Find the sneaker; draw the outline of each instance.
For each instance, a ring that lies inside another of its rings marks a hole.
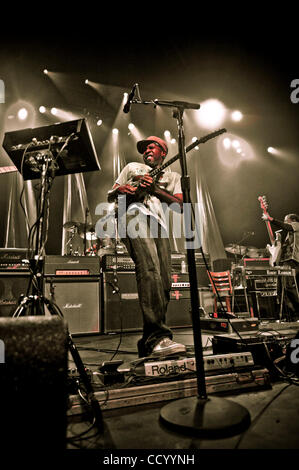
[[[165,337],[154,347],[152,351],[151,356],[165,356],[178,353],[182,353],[186,352],[186,346],[182,344],[174,342],[170,338],[166,337]]]

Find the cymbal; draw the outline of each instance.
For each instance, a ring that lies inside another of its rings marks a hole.
[[[79,222],[70,221],[66,222],[63,226],[63,228],[64,228],[68,230],[70,230],[74,228],[75,227],[79,228],[79,227],[81,224]]]
[[[257,258],[262,257],[266,255],[266,250],[262,248],[251,247],[250,245],[247,250],[247,255],[251,258]]]
[[[246,252],[247,248],[246,246],[243,246],[235,244],[232,243],[225,247],[225,251],[229,252],[230,253],[243,256]]]

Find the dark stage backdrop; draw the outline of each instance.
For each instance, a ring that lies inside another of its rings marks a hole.
[[[177,140],[177,128],[171,110],[152,106],[132,105],[129,115],[122,112],[124,91],[129,92],[134,83],[138,82],[143,100],[155,99],[182,100],[201,103],[210,98],[215,98],[224,103],[227,111],[238,109],[245,115],[240,122],[232,122],[228,114],[221,124],[209,130],[200,125],[192,111],[185,111],[184,126],[187,146],[196,137],[200,137],[223,126],[229,134],[243,140],[249,148],[250,157],[239,161],[221,154],[216,139],[189,153],[187,158],[191,184],[193,202],[198,201],[199,187],[203,188],[212,208],[210,235],[218,239],[221,247],[241,240],[245,232],[255,232],[243,244],[262,248],[269,242],[257,197],[267,195],[271,214],[282,219],[287,212],[299,212],[298,160],[299,152],[298,118],[299,105],[291,102],[291,80],[297,78],[290,40],[283,54],[276,54],[279,39],[256,33],[255,41],[237,40],[230,35],[201,35],[200,31],[181,40],[172,35],[160,40],[148,41],[143,37],[133,43],[130,35],[119,38],[103,37],[94,40],[90,37],[75,43],[73,35],[41,41],[29,36],[24,41],[17,37],[6,39],[1,55],[1,78],[6,84],[6,101],[1,105],[1,142],[6,131],[29,127],[35,127],[55,122],[59,119],[47,113],[42,115],[38,111],[39,105],[54,106],[70,113],[58,118],[62,121],[85,116],[89,124],[102,171],[83,174],[83,178],[92,220],[96,224],[95,207],[106,200],[106,193],[114,183],[116,159],[120,170],[129,161],[141,161],[136,149],[136,140],[151,135],[162,136],[166,128]],[[63,176],[54,181],[50,206],[50,230],[46,249],[48,254],[61,253],[63,209],[65,196]],[[0,245],[4,247],[13,175],[0,175]],[[15,104],[20,99],[33,107],[30,122],[21,122],[11,117],[16,115]],[[116,126],[119,130],[118,150],[114,148],[111,131]],[[2,148],[0,154],[0,165],[4,166],[12,163]],[[137,137],[126,126],[133,121],[139,133]],[[169,157],[177,153],[177,144],[170,144]],[[15,221],[24,235],[20,216],[19,211]],[[269,145],[279,150],[276,155],[266,152]],[[98,86],[94,88],[85,84],[86,77]],[[180,166],[178,161],[171,169],[180,172]],[[102,126],[95,125],[98,119],[104,120]],[[42,74],[45,67],[50,71],[49,75]]]

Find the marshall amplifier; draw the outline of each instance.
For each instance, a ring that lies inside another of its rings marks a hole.
[[[29,270],[23,272],[19,270],[8,270],[10,269],[0,272],[0,317],[8,317],[12,316],[18,305],[19,301],[21,295],[26,295],[28,289],[30,278],[30,274]]]
[[[71,334],[86,334],[101,333],[101,328],[100,308],[101,302],[100,277],[90,276],[80,276],[82,277],[69,276],[65,277],[61,276],[45,277],[45,282],[44,287],[45,297],[55,302],[62,312],[64,318],[68,325]]]
[[[0,248],[0,272],[5,272],[9,271],[20,272],[29,271],[29,261],[27,258],[27,248]]]
[[[56,303],[62,312],[67,323],[71,334],[84,334],[101,333],[101,328],[100,308],[101,302],[100,279],[100,262],[98,257],[88,256],[66,256],[50,255],[45,257],[44,272],[44,288],[45,296]]]
[[[50,255],[45,257],[44,268],[44,276],[100,276],[100,261],[99,257],[95,256],[68,256]]]

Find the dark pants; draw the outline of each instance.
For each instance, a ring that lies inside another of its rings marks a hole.
[[[152,237],[150,230],[150,217],[142,215],[138,217],[138,226],[140,234],[136,237],[131,237],[129,232],[122,240],[135,264],[136,276],[140,307],[143,315],[143,335],[138,344],[139,357],[145,356],[150,354],[153,348],[162,338],[167,337],[172,338],[172,333],[165,323],[167,307],[170,299],[171,279],[171,252],[169,239],[161,237],[162,229],[158,224],[159,232],[157,237]],[[137,217],[127,214],[126,225],[127,230],[130,222],[134,220],[136,223]]]

